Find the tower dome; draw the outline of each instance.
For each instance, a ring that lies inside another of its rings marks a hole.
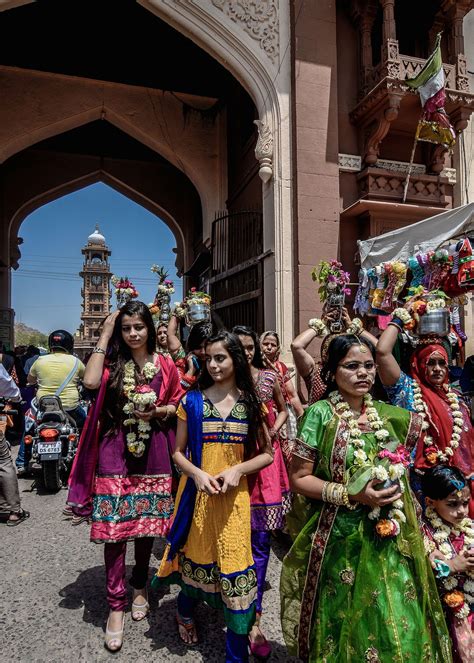
[[[104,236],[100,233],[99,226],[97,223],[94,231],[88,238],[88,244],[98,245],[105,246],[106,241]]]

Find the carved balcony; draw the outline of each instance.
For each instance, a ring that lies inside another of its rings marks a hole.
[[[363,153],[363,160],[366,165],[371,166],[377,163],[381,143],[398,117],[401,105],[403,104],[404,121],[410,115],[414,129],[421,114],[421,106],[409,100],[418,94],[408,87],[404,81],[418,75],[427,60],[400,54],[398,48],[398,40],[389,38],[384,46],[382,62],[375,67],[364,67],[360,84],[360,100],[350,114],[351,120],[360,130],[361,142],[364,146]],[[470,116],[474,109],[474,95],[469,92],[469,82],[465,55],[459,54],[455,64],[443,64],[446,81],[446,110],[456,131],[461,133],[466,127]]]
[[[396,172],[376,167],[367,167],[357,175],[357,179],[360,197],[366,200],[378,200],[398,202],[402,202],[406,172]],[[406,202],[435,207],[446,208],[452,202],[453,186],[448,178],[444,176],[420,174],[415,171],[410,178],[407,194]]]

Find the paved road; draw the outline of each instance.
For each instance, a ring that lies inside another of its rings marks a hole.
[[[102,546],[89,542],[89,527],[84,524],[74,528],[60,513],[67,497],[65,489],[56,494],[45,494],[30,480],[20,479],[22,505],[31,512],[31,518],[14,529],[0,524],[0,559],[1,587],[0,610],[0,663],[45,663],[121,661],[143,663],[167,661],[220,663],[224,661],[224,626],[221,614],[204,605],[198,610],[197,619],[202,644],[191,650],[180,644],[173,618],[176,605],[176,588],[152,593],[150,597],[152,609],[149,619],[135,624],[127,613],[124,646],[118,654],[108,653],[102,645],[107,612]],[[272,661],[288,662],[293,660],[286,653],[281,634],[279,615],[278,583],[283,550],[275,542],[269,568],[264,620],[265,630],[273,645]],[[156,541],[152,566],[161,557],[162,543]],[[129,572],[133,559],[130,545],[127,560]]]

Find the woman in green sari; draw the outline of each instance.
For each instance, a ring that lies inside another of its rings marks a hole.
[[[290,469],[291,488],[297,495],[292,513],[286,517],[295,542],[284,560],[281,581],[282,623],[284,637],[290,653],[305,661],[335,663],[448,663],[452,661],[448,634],[432,571],[426,557],[406,474],[410,451],[420,438],[422,422],[416,414],[373,400],[369,393],[375,378],[374,350],[370,342],[351,335],[342,335],[331,340],[323,369],[328,385],[328,398],[309,407],[300,428]]]

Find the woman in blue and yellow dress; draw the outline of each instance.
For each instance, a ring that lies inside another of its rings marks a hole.
[[[223,608],[227,627],[226,663],[242,663],[248,661],[248,634],[254,624],[257,587],[255,567],[251,549],[250,500],[246,476],[258,471],[272,462],[271,448],[264,428],[260,406],[242,347],[236,335],[223,331],[207,341],[205,366],[199,381],[199,388],[189,391],[178,408],[178,425],[174,461],[183,473],[178,492],[174,519],[168,538],[169,543],[154,581],[154,585],[175,582],[181,586],[176,617],[181,639],[190,646],[198,641],[193,615],[196,602],[203,601],[216,608]]]

